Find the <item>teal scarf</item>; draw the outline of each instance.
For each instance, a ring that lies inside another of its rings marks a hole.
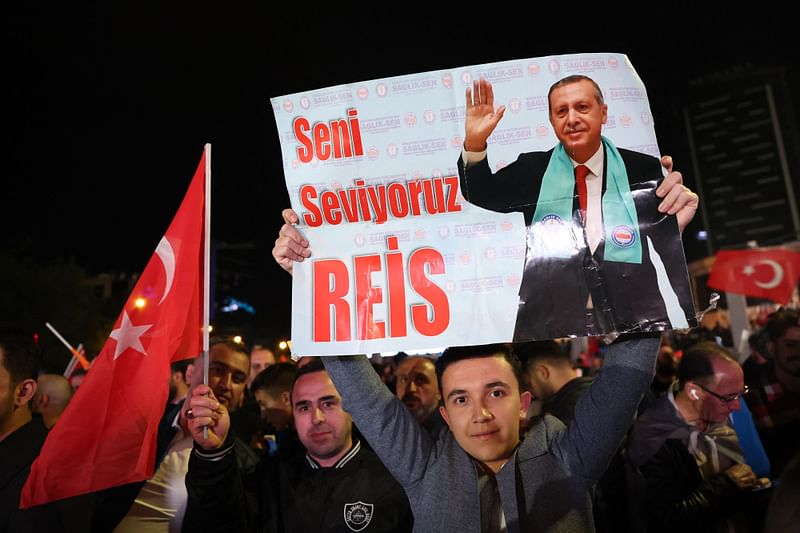
[[[554,149],[543,178],[538,201],[532,223],[533,232],[540,242],[532,244],[534,257],[551,256],[565,258],[574,254],[577,249],[585,246],[581,228],[574,224],[572,210],[575,186],[573,163],[560,142]],[[604,261],[623,262],[641,264],[642,252],[637,214],[630,188],[626,168],[616,147],[607,138],[601,137],[605,150],[606,178],[606,190],[602,198],[602,214],[605,238]]]

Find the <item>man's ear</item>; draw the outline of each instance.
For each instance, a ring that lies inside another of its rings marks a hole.
[[[699,396],[697,391],[699,387],[695,383],[691,381],[687,381],[682,388],[682,392],[686,394],[687,397],[693,400],[699,400]]]
[[[520,394],[520,418],[527,418],[527,412],[530,406],[532,400],[532,396],[529,391],[525,391]]]
[[[188,365],[184,373],[184,380],[187,385],[191,387],[192,383],[192,378],[195,367],[194,363]]]
[[[452,432],[452,426],[451,428],[450,423],[448,415],[446,410],[444,406],[440,406],[439,408],[440,414],[451,430]]]
[[[282,391],[280,395],[281,402],[286,406],[287,406],[291,409],[290,391]]]
[[[37,384],[36,380],[30,379],[25,379],[16,386],[14,400],[15,406],[19,407],[27,404],[33,397],[37,389]]]
[[[767,342],[767,349],[769,353],[768,355],[774,358],[775,356],[776,344],[775,342],[771,340]]]
[[[38,407],[47,407],[49,404],[49,394],[39,393],[33,397],[33,403]]]
[[[534,371],[537,373],[539,378],[543,381],[548,381],[550,374],[550,368],[545,364],[540,363],[535,365]]]

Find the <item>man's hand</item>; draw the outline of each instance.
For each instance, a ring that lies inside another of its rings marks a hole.
[[[193,389],[187,402],[191,411],[191,417],[187,414],[188,429],[194,441],[204,449],[209,450],[217,449],[224,443],[230,428],[230,418],[226,407],[218,402],[210,388],[204,384],[200,384]],[[208,426],[208,437],[204,439],[203,426]]]
[[[659,212],[671,215],[676,215],[679,228],[681,233],[692,220],[699,206],[699,196],[683,184],[681,172],[672,171],[673,163],[671,156],[664,156],[660,159],[662,164],[666,169],[668,174],[657,189],[656,193],[658,197],[663,199],[658,208]]]
[[[749,465],[745,464],[736,464],[723,472],[739,489],[746,490],[752,489],[756,486],[757,480],[756,476]]]
[[[285,222],[279,231],[279,235],[275,242],[272,254],[277,263],[285,270],[292,275],[293,262],[297,261],[301,262],[306,258],[310,257],[311,253],[308,242],[293,225],[299,223],[299,217],[292,209],[288,208],[282,211],[282,215]]]
[[[475,153],[487,149],[487,140],[504,114],[505,106],[500,106],[495,113],[493,92],[491,83],[482,78],[473,82],[473,88],[466,88],[466,105],[464,149]]]

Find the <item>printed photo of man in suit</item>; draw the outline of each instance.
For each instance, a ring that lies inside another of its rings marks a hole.
[[[498,212],[523,211],[528,229],[527,251],[514,336],[515,341],[541,340],[567,336],[603,335],[612,333],[661,331],[697,325],[680,233],[695,215],[699,197],[682,184],[682,174],[672,171],[672,160],[667,155],[660,160],[642,153],[618,148],[600,133],[609,116],[601,88],[588,76],[571,75],[553,84],[548,94],[549,118],[559,143],[550,151],[522,153],[516,161],[492,173],[487,156],[487,141],[505,112],[504,105],[495,109],[492,84],[480,78],[466,92],[465,143],[458,164],[462,194],[468,202]],[[662,163],[669,173],[663,179]]]

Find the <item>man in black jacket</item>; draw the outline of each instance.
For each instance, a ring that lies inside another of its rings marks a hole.
[[[344,532],[358,531],[391,532],[411,531],[413,520],[406,494],[373,453],[352,437],[352,418],[342,408],[341,398],[320,362],[314,361],[300,369],[291,396],[295,427],[305,449],[291,457],[265,458],[256,474],[249,479],[242,479],[231,456],[231,440],[227,410],[217,402],[210,388],[201,385],[194,389],[189,401],[193,417],[188,423],[195,442],[187,476],[189,500],[184,526],[186,531]],[[205,425],[209,427],[207,439],[202,433]],[[256,502],[248,495],[255,492]]]
[[[538,341],[540,342],[522,343],[515,346],[515,350],[523,365],[525,379],[534,399],[541,402],[541,415],[551,414],[567,425],[574,419],[575,404],[591,384],[593,378],[586,376],[581,376],[571,363],[569,354],[554,341]]]
[[[16,332],[0,330],[0,532],[62,531],[61,516],[53,503],[37,506],[27,510],[19,510],[20,493],[29,474],[31,465],[39,453],[47,435],[47,429],[40,418],[32,418],[30,403],[37,389],[38,359],[31,342],[26,341]]]

